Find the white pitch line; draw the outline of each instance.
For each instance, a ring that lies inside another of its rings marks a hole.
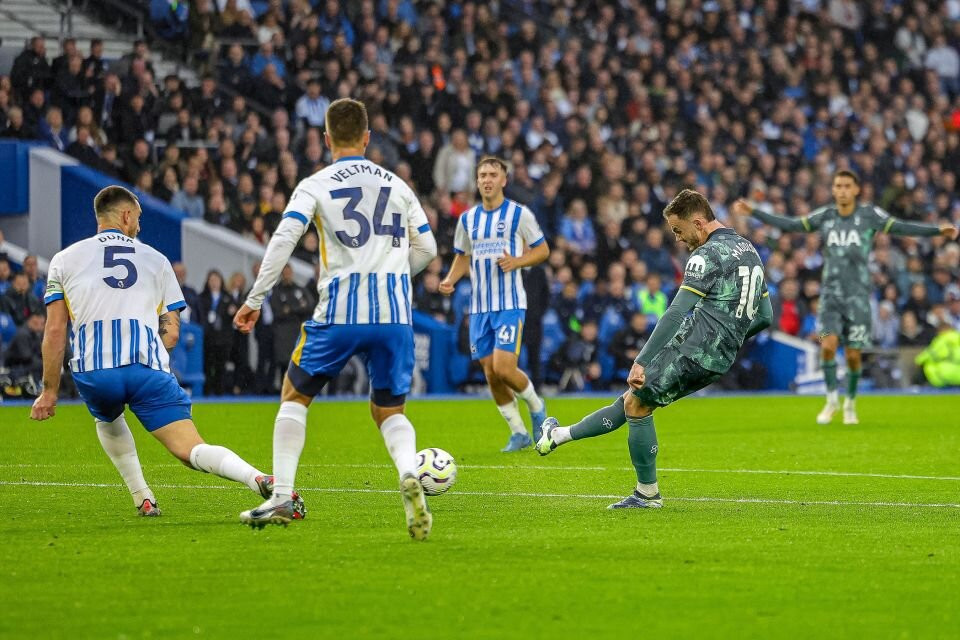
[[[805,470],[726,469],[682,468],[660,467],[657,471],[680,473],[751,474],[776,475],[788,475],[898,479],[948,481],[955,482],[960,481],[960,476],[944,476],[835,471]],[[501,470],[572,471],[631,471],[633,467],[525,465],[475,465],[461,464],[460,469]],[[299,465],[299,468],[344,468],[367,469],[394,469],[393,465],[387,464],[359,463],[308,463]],[[113,467],[107,463],[82,463],[44,464],[15,463],[11,464],[0,464],[0,468],[18,468]],[[183,466],[179,464],[146,464],[147,468],[179,468]]]
[[[689,502],[721,502],[725,503],[832,506],[899,507],[906,508],[941,508],[960,509],[960,503],[920,503],[898,502],[840,501],[797,500],[758,498],[729,498],[702,496],[698,497],[670,497],[666,501]],[[613,494],[579,494],[519,492],[456,491],[448,495],[457,496],[509,497],[588,499],[620,499],[623,495]],[[85,488],[122,488],[124,485],[107,483],[72,483],[29,481],[0,481],[0,486]],[[395,494],[396,490],[351,488],[319,487],[298,487],[298,491],[303,492],[381,494]],[[236,485],[195,485],[155,484],[156,488],[176,489],[227,490],[239,490],[243,488]]]

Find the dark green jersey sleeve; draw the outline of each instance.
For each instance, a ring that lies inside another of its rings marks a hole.
[[[881,208],[877,206],[872,206],[872,227],[879,232],[888,233],[892,235],[913,236],[923,236],[932,237],[940,234],[939,226],[927,224],[911,222],[897,219]]]
[[[680,289],[665,313],[657,323],[653,332],[634,361],[640,365],[646,367],[652,357],[660,351],[677,333],[684,318],[696,305],[701,297],[688,290]]]
[[[818,230],[822,224],[826,213],[826,207],[821,207],[810,214],[810,215],[798,218],[790,218],[769,213],[754,208],[751,213],[752,216],[765,223],[785,231],[792,232],[810,232]]]

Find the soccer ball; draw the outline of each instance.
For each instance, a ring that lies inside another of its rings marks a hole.
[[[432,496],[443,494],[455,483],[457,475],[457,468],[454,458],[447,452],[438,448],[427,448],[418,452],[417,457],[418,466],[417,473],[426,494]]]

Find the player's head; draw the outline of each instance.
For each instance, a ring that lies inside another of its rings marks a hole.
[[[708,200],[702,194],[690,189],[684,189],[677,194],[664,210],[664,216],[677,240],[685,243],[689,250],[693,250],[704,244],[716,219]]]
[[[856,202],[857,197],[860,193],[860,180],[855,172],[848,170],[839,170],[834,175],[832,185],[832,194],[838,206],[848,206]]]
[[[325,118],[326,123],[325,142],[332,150],[341,149],[365,149],[369,142],[370,138],[367,110],[362,102],[348,98],[342,98],[334,101],[327,110]]]
[[[508,166],[505,161],[493,156],[484,156],[479,161],[476,168],[477,178],[477,186],[481,196],[485,200],[496,200],[501,197],[507,181]]]
[[[139,220],[142,212],[137,196],[127,189],[116,185],[111,185],[101,190],[94,198],[94,208],[99,228],[116,228],[130,237],[136,237],[140,229]]]

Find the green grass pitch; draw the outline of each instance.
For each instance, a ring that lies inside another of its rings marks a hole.
[[[394,469],[362,402],[320,403],[313,406],[298,481],[309,510],[305,522],[255,531],[238,524],[238,513],[261,502],[248,489],[181,467],[130,417],[141,459],[164,514],[160,519],[138,519],[129,496],[97,441],[91,419],[82,406],[61,407],[53,421],[31,424],[26,407],[0,408],[0,638],[235,638],[268,637],[341,638],[779,638],[960,638],[960,396],[861,397],[859,427],[814,425],[821,399],[780,397],[689,399],[657,413],[662,511],[609,512],[605,506],[633,489],[634,477],[626,448],[627,430],[565,446],[544,459],[531,452],[500,454],[508,433],[491,401],[412,401],[408,412],[418,430],[418,445],[447,448],[460,463],[458,482],[448,495],[431,499],[435,529],[426,544],[407,538]],[[227,445],[254,464],[269,470],[274,404],[199,404],[193,414],[206,441]],[[601,399],[560,399],[549,402],[550,412],[567,424],[604,403]]]

